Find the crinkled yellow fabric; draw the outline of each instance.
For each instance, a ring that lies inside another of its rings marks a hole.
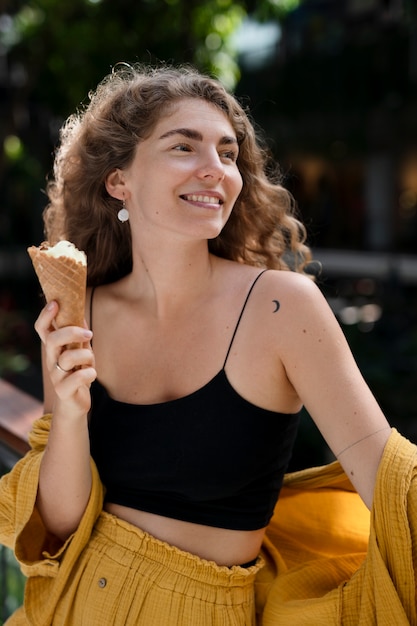
[[[48,534],[35,508],[41,458],[49,435],[51,415],[47,414],[34,423],[29,440],[32,450],[16,464],[12,471],[0,479],[0,542],[13,549],[23,572],[28,578],[26,585],[24,606],[13,615],[6,623],[11,626],[47,626],[52,623],[53,612],[72,567],[82,550],[88,542],[94,525],[102,509],[104,492],[95,464],[91,462],[93,477],[93,484],[87,508],[77,531],[63,544],[56,538]]]
[[[264,626],[334,626],[403,626],[416,624],[417,474],[417,447],[393,429],[385,449],[378,472],[372,513],[367,510],[337,462],[286,476],[283,490],[267,532],[264,544],[264,555],[268,566],[258,574],[257,585],[258,611],[262,616],[258,622]]]
[[[325,466],[287,475],[275,513],[267,530],[262,551],[267,565],[258,573],[256,583],[258,626],[371,626],[401,626],[417,624],[416,610],[417,522],[417,447],[393,430],[386,446],[377,476],[373,509],[370,515],[337,462]],[[104,492],[95,466],[92,460],[93,484],[88,506],[78,529],[63,545],[45,530],[35,508],[40,461],[48,437],[51,416],[47,415],[35,422],[30,438],[32,449],[0,482],[0,542],[12,548],[28,579],[24,606],[9,619],[8,626],[46,626],[52,623],[54,610],[74,564],[89,540],[92,529],[101,512]]]

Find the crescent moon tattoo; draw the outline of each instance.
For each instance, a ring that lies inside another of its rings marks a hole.
[[[278,311],[280,307],[280,302],[277,300],[275,300],[271,301],[275,304],[275,308],[273,312],[274,312],[274,313]]]

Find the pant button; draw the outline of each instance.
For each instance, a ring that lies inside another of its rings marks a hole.
[[[104,588],[106,586],[107,582],[106,578],[103,577],[98,580],[98,584],[100,588]]]

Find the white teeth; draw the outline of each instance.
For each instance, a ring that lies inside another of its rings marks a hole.
[[[214,197],[203,195],[199,195],[191,194],[193,195],[189,195],[185,196],[187,200],[189,200],[195,202],[199,202],[211,204],[218,204],[220,203],[220,199],[216,197]]]

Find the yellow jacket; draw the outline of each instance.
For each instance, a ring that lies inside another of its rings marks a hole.
[[[7,622],[7,626],[47,626],[51,623],[56,604],[61,594],[70,571],[83,548],[88,543],[93,526],[102,509],[104,492],[95,463],[91,461],[93,480],[89,501],[84,515],[77,530],[64,544],[46,531],[35,507],[41,458],[49,436],[51,415],[47,414],[35,421],[29,437],[31,449],[14,467],[12,471],[0,479],[0,543],[12,548],[24,574],[28,577],[26,585],[24,606],[12,615]]]
[[[384,451],[379,468],[375,487],[372,511],[368,511],[337,462],[322,467],[309,469],[286,476],[282,492],[266,534],[264,545],[267,566],[258,575],[257,590],[258,610],[262,615],[261,626],[334,626],[397,626],[416,625],[417,509],[417,447],[393,429]]]
[[[378,473],[371,516],[337,462],[324,466],[287,475],[275,513],[266,533],[263,550],[266,566],[258,575],[256,586],[258,621],[261,626],[335,626],[394,626],[417,625],[415,569],[417,565],[417,447],[393,430],[385,449]],[[35,422],[30,437],[31,450],[0,482],[0,542],[12,548],[27,578],[24,606],[8,620],[7,626],[47,626],[52,623],[55,606],[78,556],[88,542],[93,526],[102,509],[104,492],[95,464],[92,460],[93,483],[88,506],[77,530],[63,545],[46,532],[35,508],[40,463],[49,432],[51,416],[47,414]]]

